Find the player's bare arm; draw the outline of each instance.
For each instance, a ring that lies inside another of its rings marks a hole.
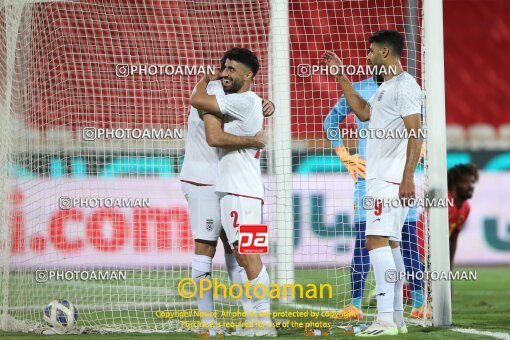
[[[205,111],[202,116],[204,121],[206,136],[206,140],[209,146],[216,147],[220,147],[233,149],[246,148],[255,148],[260,149],[265,148],[267,141],[267,136],[264,131],[260,131],[254,136],[237,136],[224,132],[222,127],[221,112],[215,95],[208,95],[206,89],[209,82],[218,79],[218,75],[206,75],[198,82],[193,91],[191,98],[191,105],[201,111]],[[275,110],[274,104],[270,100],[263,99],[263,115],[266,117],[273,115]]]
[[[219,147],[235,149],[248,148],[254,148],[261,149],[265,148],[267,137],[266,132],[262,130],[258,132],[255,136],[238,136],[227,133],[223,131],[222,120],[215,115],[211,114],[205,113],[203,117],[205,128],[206,140],[209,146],[214,147]]]
[[[221,117],[221,111],[217,102],[215,95],[208,95],[206,88],[209,82],[218,79],[218,75],[206,75],[197,83],[192,93],[190,101],[191,105],[197,109],[203,111],[205,111],[211,114],[217,115]]]
[[[352,84],[347,77],[339,72],[336,76],[337,80],[341,87],[344,95],[349,105],[358,118],[362,121],[366,121],[370,119],[370,107],[367,101],[360,96],[355,90]],[[335,53],[331,51],[327,51],[323,57],[325,61],[328,66],[341,66],[342,64],[340,59]]]
[[[198,82],[193,91],[191,97],[191,105],[197,109],[202,111],[206,111],[211,114],[221,117],[221,113],[220,109],[216,100],[216,96],[207,94],[206,88],[208,83],[218,79],[218,75],[206,75]],[[275,111],[274,103],[267,99],[263,99],[262,102],[263,109],[263,113],[264,117],[269,117],[273,115]]]
[[[421,118],[419,113],[410,115],[403,118],[404,124],[406,129],[409,133],[407,148],[407,154],[402,181],[399,190],[399,196],[401,199],[414,198],[415,196],[414,172],[419,161],[421,152],[422,141],[419,137],[419,130],[421,127]]]

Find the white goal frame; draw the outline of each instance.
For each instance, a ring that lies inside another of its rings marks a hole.
[[[269,150],[270,158],[274,165],[277,188],[277,206],[275,226],[280,241],[277,245],[275,254],[279,265],[276,269],[276,281],[279,285],[295,283],[293,256],[292,166],[291,143],[290,66],[288,0],[271,0],[271,39],[270,43],[271,65],[270,71],[272,98],[277,110],[272,125],[273,132]],[[423,0],[423,50],[425,106],[427,111],[427,171],[430,198],[447,198],[446,167],[446,144],[444,65],[442,0]],[[11,132],[11,119],[10,114],[17,34],[24,5],[39,2],[51,2],[51,0],[0,0],[0,6],[4,6],[6,13],[6,40],[7,48],[5,88],[5,96],[0,99],[0,178],[8,178],[8,159],[10,154]],[[446,208],[431,208],[428,214],[430,230],[430,271],[449,272],[448,216]],[[450,326],[452,322],[451,309],[451,289],[449,281],[432,281],[431,286],[431,294],[434,326]],[[8,329],[8,296],[10,237],[3,237],[7,242],[0,254],[0,285],[2,294],[0,322],[0,329]],[[0,205],[0,233],[8,235],[7,203],[3,199]],[[7,181],[0,181],[0,194],[5,198],[9,187]],[[292,303],[289,298],[280,303]]]
[[[425,105],[427,112],[427,152],[429,188],[429,195],[433,198],[447,198],[446,143],[445,96],[444,71],[443,18],[443,0],[423,0],[424,22],[424,86],[426,98]],[[450,271],[449,253],[448,212],[446,208],[430,208],[429,215],[430,247],[430,271],[445,272]],[[434,326],[448,326],[452,325],[451,306],[451,287],[449,281],[432,281],[432,300],[433,322]]]

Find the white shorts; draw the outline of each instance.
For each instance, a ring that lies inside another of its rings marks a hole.
[[[239,196],[228,194],[221,194],[220,204],[221,208],[221,222],[225,231],[228,241],[231,246],[238,241],[238,228],[240,224],[262,224],[262,201],[258,199]]]
[[[387,236],[390,240],[400,242],[404,222],[408,213],[409,208],[398,204],[399,190],[399,184],[392,183],[377,179],[367,180],[367,196],[373,199],[375,208],[366,210],[366,230],[365,235],[383,236]],[[377,204],[377,199],[382,199],[387,204]]]
[[[215,191],[215,186],[203,186],[195,185],[185,182],[181,182],[182,190],[188,203],[188,209],[189,219],[191,226],[193,239],[197,240],[216,241],[219,239],[221,231],[220,214],[220,197]]]

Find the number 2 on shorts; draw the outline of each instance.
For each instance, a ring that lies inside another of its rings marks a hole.
[[[236,211],[231,211],[230,216],[231,217],[233,218],[233,226],[234,228],[238,228],[239,226],[237,222],[238,222],[238,212]]]

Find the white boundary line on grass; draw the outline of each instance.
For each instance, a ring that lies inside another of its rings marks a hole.
[[[506,340],[510,340],[510,334],[501,332],[496,332],[482,331],[470,328],[461,328],[455,327],[457,328],[444,328],[446,329],[455,332],[467,334],[471,334],[490,337],[498,339]],[[333,308],[329,307],[306,304],[295,303],[291,303],[286,306],[302,309],[307,309],[317,311],[337,311],[338,309]],[[423,324],[419,321],[410,319],[406,319],[406,321],[413,324],[422,326]],[[375,314],[371,314],[365,313],[365,315],[372,317],[376,316]]]
[[[470,329],[464,328],[450,328],[449,330],[456,332],[467,334],[472,334],[476,335],[492,337],[493,338],[506,340],[510,340],[510,334],[506,333],[498,332],[481,331],[474,329],[468,328]]]

